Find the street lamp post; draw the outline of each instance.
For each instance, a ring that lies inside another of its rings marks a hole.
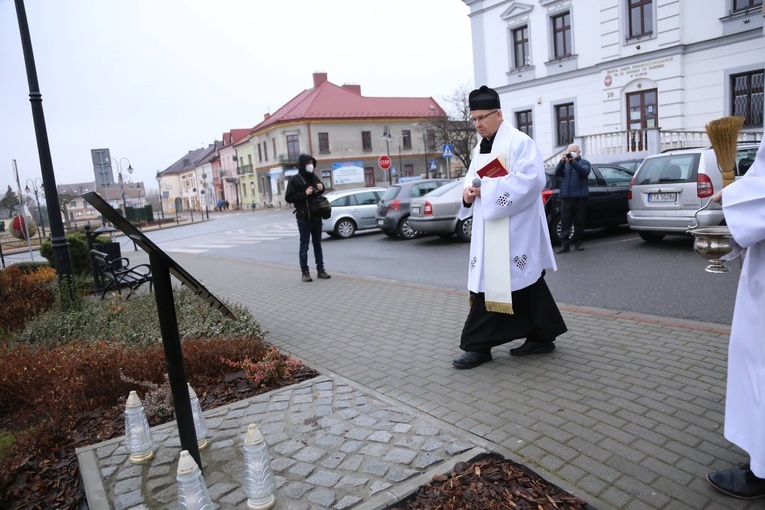
[[[399,178],[405,175],[404,172],[402,161],[401,146],[402,138],[400,135],[398,139],[399,140],[398,144],[399,166]]]
[[[386,155],[390,161],[389,146],[389,142],[392,138],[389,126],[385,123],[384,128],[383,137],[386,143]],[[392,185],[392,169],[388,168],[389,178],[389,185]],[[401,169],[398,170],[401,171]]]
[[[46,237],[45,228],[42,212],[40,205],[38,192],[42,187],[42,181],[40,178],[36,178],[33,180],[27,178],[25,191],[29,194],[30,190],[30,182],[33,188],[39,217],[40,221],[40,226],[42,231],[42,235]]]
[[[203,187],[201,191],[202,198],[204,199],[205,205],[205,211],[206,219],[210,220],[209,219],[209,212],[208,203],[209,195],[207,195],[207,185],[206,181],[207,175],[206,173],[202,173]]]
[[[427,146],[426,133],[425,125],[419,122],[411,124],[412,126],[417,127],[422,130],[423,138],[423,148],[425,160],[426,178],[429,178],[428,152]]]
[[[126,170],[128,171],[129,175],[133,173],[133,169],[129,159],[123,157],[118,160],[114,158],[109,159],[115,163],[118,173],[118,179],[121,192],[122,206],[122,215],[126,217],[126,197],[124,188],[123,171],[122,165],[123,161],[128,161],[128,166]]]
[[[193,212],[194,207],[190,199],[189,202],[189,209],[191,218],[191,222],[194,223],[194,219]],[[196,198],[196,196],[197,188],[193,186],[192,191],[192,192]]]

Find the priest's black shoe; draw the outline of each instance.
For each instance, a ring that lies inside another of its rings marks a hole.
[[[539,342],[526,339],[528,340],[520,347],[511,349],[510,352],[511,356],[523,356],[532,354],[549,353],[555,350],[555,344],[552,342]]]
[[[561,246],[556,252],[556,254],[568,253],[570,250],[569,246],[563,245],[565,246]]]
[[[756,477],[748,465],[738,469],[733,469],[709,473],[707,477],[708,482],[716,489],[728,495],[736,498],[750,500],[765,497],[765,479]]]
[[[476,351],[467,351],[462,354],[453,360],[453,366],[458,369],[470,369],[492,360],[492,356],[490,352]]]

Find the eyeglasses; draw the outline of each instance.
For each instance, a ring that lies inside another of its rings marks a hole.
[[[495,110],[487,114],[474,118],[471,119],[473,123],[476,123],[484,121],[485,119],[493,114],[497,113],[500,110]]]

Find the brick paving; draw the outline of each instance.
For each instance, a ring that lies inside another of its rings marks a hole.
[[[761,509],[763,504],[724,497],[709,487],[704,477],[708,471],[732,467],[748,458],[725,440],[722,433],[729,326],[592,308],[560,306],[570,331],[558,339],[558,349],[550,354],[511,359],[508,345],[493,350],[494,361],[472,370],[460,371],[451,368],[451,360],[459,354],[458,339],[467,311],[466,292],[343,274],[328,267],[333,279],[303,283],[298,268],[175,253],[173,257],[219,297],[246,305],[268,333],[267,340],[322,373],[322,378],[306,383],[348,387],[387,412],[397,412],[411,420],[429,422],[443,449],[447,443],[461,445],[438,453],[439,460],[429,465],[425,452],[412,446],[413,431],[395,432],[389,419],[380,429],[343,427],[336,437],[344,443],[362,441],[367,453],[356,459],[388,471],[375,480],[362,468],[342,471],[339,456],[352,454],[333,444],[326,419],[313,433],[326,437],[325,444],[310,444],[320,438],[310,436],[304,443],[322,451],[309,451],[302,462],[292,451],[279,451],[280,430],[269,430],[266,436],[278,475],[277,508],[380,508],[415,488],[422,477],[449,470],[455,457],[491,449],[528,467],[600,509]],[[104,472],[104,465],[120,455],[119,440],[113,440],[110,454],[99,457],[97,444],[88,453],[97,459],[85,466],[107,501],[117,478],[134,481],[123,485],[121,508],[162,508],[149,503],[145,496],[164,491],[170,503],[178,444],[161,445],[171,451],[162,465],[119,474],[132,468],[123,461],[120,469]],[[234,467],[205,468],[208,487],[218,486],[220,508],[243,508]],[[255,402],[247,400],[230,433],[209,427],[225,451],[220,462],[232,463],[248,420]],[[408,446],[395,454],[370,447],[372,443],[395,445],[394,434],[402,434],[397,441]],[[293,396],[304,394],[308,386],[283,390]],[[332,404],[327,409],[334,416],[347,410]],[[230,410],[211,410],[208,417]],[[343,491],[336,486],[344,478]]]

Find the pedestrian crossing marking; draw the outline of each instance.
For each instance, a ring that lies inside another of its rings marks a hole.
[[[161,248],[166,252],[183,253],[192,254],[196,254],[203,253],[210,250],[204,249],[197,249],[175,248]]]
[[[218,242],[212,242],[208,244],[198,244],[189,245],[185,244],[181,247],[172,247],[173,243],[163,243],[159,245],[165,252],[172,252],[194,254],[204,253],[211,250],[235,248],[241,246],[257,244],[266,241],[274,241],[288,237],[293,237],[299,235],[299,231],[297,227],[294,223],[284,223],[280,224],[272,224],[249,228],[240,228],[223,231],[225,244]]]

